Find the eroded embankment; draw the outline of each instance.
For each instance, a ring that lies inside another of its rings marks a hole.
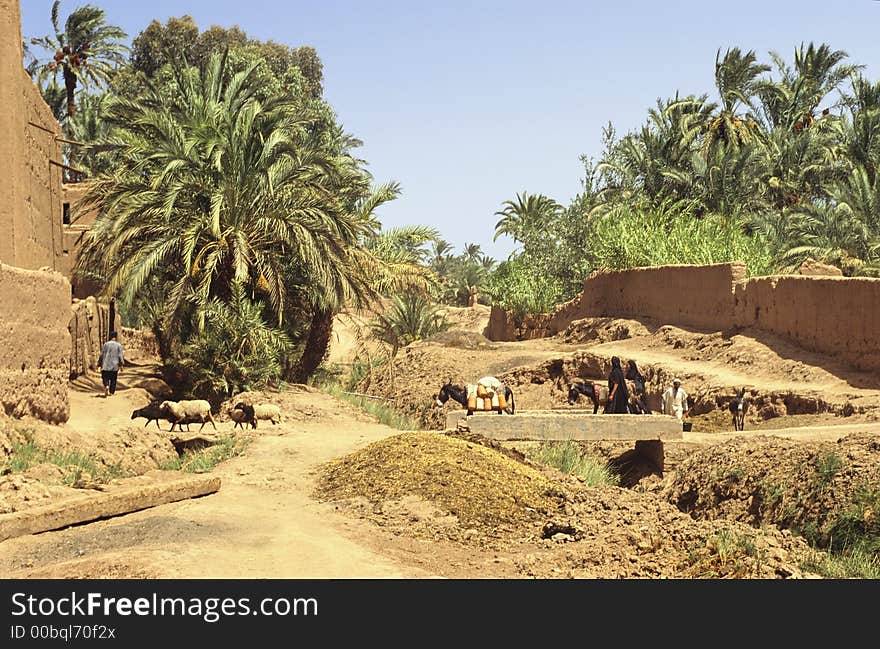
[[[850,434],[835,442],[811,443],[764,436],[735,439],[696,450],[678,465],[659,495],[694,518],[701,520],[725,519],[739,521],[755,526],[772,525],[797,531],[819,546],[840,549],[862,545],[870,552],[880,553],[880,438],[874,434]]]

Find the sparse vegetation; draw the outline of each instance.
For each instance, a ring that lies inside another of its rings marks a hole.
[[[838,515],[828,529],[829,547],[832,551],[840,553],[853,552],[857,554],[865,553],[874,557],[875,561],[880,561],[880,487],[874,486],[862,486],[855,494],[848,508]]]
[[[722,529],[708,538],[704,547],[692,547],[687,557],[695,577],[708,578],[754,578],[761,576],[763,567],[767,562],[767,552],[756,545],[755,540],[745,534],[728,529]]]
[[[589,486],[606,485],[618,485],[619,477],[611,471],[605,463],[583,454],[579,445],[571,440],[562,442],[549,442],[543,443],[535,450],[531,452],[532,459],[580,478]]]
[[[840,456],[833,452],[827,452],[818,457],[816,461],[816,470],[820,486],[824,488],[830,484],[834,477],[842,467],[844,463]]]
[[[31,440],[24,443],[14,445],[11,452],[0,469],[0,474],[23,472],[35,466],[45,463],[56,465],[63,470],[62,483],[68,486],[79,486],[85,477],[90,482],[104,483],[114,478],[122,477],[128,474],[118,465],[104,465],[93,455],[77,450],[55,450],[42,447]]]
[[[410,417],[400,413],[395,410],[380,399],[369,398],[349,393],[338,384],[329,383],[320,387],[326,392],[339,399],[355,405],[368,414],[376,418],[379,423],[398,430],[411,431],[420,429],[417,422]]]
[[[176,459],[162,464],[160,468],[166,470],[174,470],[195,473],[203,473],[211,471],[220,463],[243,454],[251,440],[248,436],[227,435],[219,439],[216,444],[194,452],[188,451]]]
[[[801,564],[802,569],[829,579],[880,579],[880,560],[877,555],[857,549],[851,549],[840,552],[828,552],[815,549]]]

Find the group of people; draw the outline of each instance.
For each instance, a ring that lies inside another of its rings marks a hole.
[[[619,357],[613,356],[611,360],[612,365],[608,380],[608,399],[604,412],[608,414],[626,414],[632,412],[630,404],[631,400],[627,380],[633,383],[634,400],[643,414],[650,414],[651,410],[647,400],[646,385],[646,380],[639,370],[636,361],[631,359],[627,361],[627,368],[625,373]],[[688,395],[682,387],[680,379],[675,377],[670,385],[664,392],[662,396],[662,413],[676,416],[681,421],[688,412]]]

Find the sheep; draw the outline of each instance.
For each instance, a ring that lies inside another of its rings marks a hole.
[[[202,425],[199,430],[200,432],[209,421],[216,431],[217,428],[211,413],[211,407],[208,401],[204,400],[184,400],[179,402],[171,401],[163,401],[160,407],[160,412],[167,413],[167,417],[172,423],[172,430],[176,424],[182,432],[182,424],[196,423],[201,422]]]
[[[158,428],[161,430],[159,419],[167,419],[160,409],[160,403],[157,399],[156,401],[151,401],[148,405],[133,411],[131,415],[132,420],[141,417],[146,418],[145,428],[152,421],[156,422]]]
[[[281,423],[281,414],[280,407],[274,404],[247,404],[240,401],[233,409],[244,412],[244,421],[251,424],[252,428],[257,428],[257,420],[269,420],[274,424]]]

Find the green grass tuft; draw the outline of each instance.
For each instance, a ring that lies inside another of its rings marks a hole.
[[[398,412],[381,400],[362,397],[346,393],[338,384],[330,384],[321,385],[322,390],[338,399],[351,403],[377,419],[379,423],[395,429],[409,431],[419,430],[418,422],[411,417]]]
[[[230,435],[222,438],[215,444],[198,451],[188,451],[176,459],[164,463],[159,467],[164,470],[171,470],[195,473],[202,473],[209,472],[221,463],[234,457],[242,455],[251,441],[251,437]]]
[[[64,470],[62,481],[66,486],[76,486],[86,473],[95,481],[103,483],[112,479],[129,475],[119,464],[107,466],[100,462],[94,455],[78,450],[53,450],[42,448],[32,440],[22,444],[14,445],[11,453],[0,470],[0,474],[22,472],[40,464],[47,463],[55,465]]]
[[[852,548],[841,552],[828,552],[817,550],[813,550],[800,566],[802,570],[814,573],[830,579],[880,579],[880,558],[877,554],[866,551],[860,548]]]
[[[820,486],[825,487],[829,485],[845,463],[835,452],[828,452],[817,458],[815,464]]]
[[[619,485],[619,476],[613,473],[606,464],[582,454],[580,446],[571,440],[557,443],[549,442],[541,444],[536,451],[532,451],[532,459],[543,464],[554,467],[564,472],[582,478],[588,486],[609,485]]]

